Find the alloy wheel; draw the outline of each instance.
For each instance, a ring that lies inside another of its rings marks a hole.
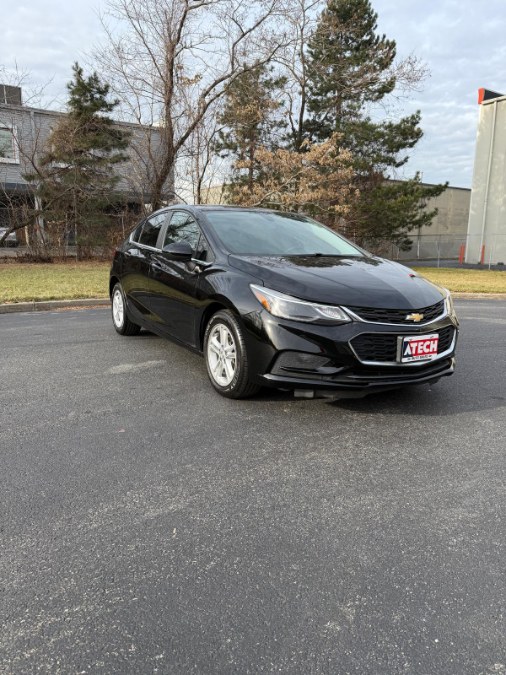
[[[114,323],[117,328],[122,328],[124,321],[124,305],[123,296],[120,289],[118,287],[114,293],[113,297],[112,306],[112,314]]]
[[[227,387],[233,380],[235,376],[237,368],[237,350],[235,340],[233,335],[229,328],[223,323],[217,323],[213,327],[209,336],[207,347],[207,356],[210,374],[217,384],[222,387]]]

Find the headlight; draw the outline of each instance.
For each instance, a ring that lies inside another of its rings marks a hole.
[[[446,308],[448,315],[452,317],[456,317],[456,312],[454,306],[452,297],[450,292],[448,289],[444,289],[446,293],[445,304],[446,304]]]
[[[251,284],[250,287],[253,293],[262,306],[272,315],[282,318],[310,323],[325,324],[339,324],[351,321],[350,317],[339,307],[311,303],[300,300],[273,290]]]

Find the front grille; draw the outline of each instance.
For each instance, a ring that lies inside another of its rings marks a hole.
[[[360,360],[366,361],[387,362],[396,361],[397,355],[397,336],[389,334],[363,334],[350,341],[353,347]]]
[[[449,326],[439,331],[439,336],[438,353],[442,353],[448,350],[450,347],[454,337],[454,333],[455,329],[451,326]]]
[[[358,336],[350,342],[360,361],[389,362],[396,362],[397,358],[397,335],[393,334],[371,333],[366,333]],[[454,335],[454,326],[448,326],[438,331],[439,335],[438,353],[440,354],[446,351],[450,348]]]
[[[356,307],[347,307],[353,312],[362,319],[369,322],[386,323],[414,325],[419,325],[420,322],[405,319],[409,314],[416,313],[424,315],[421,323],[427,323],[439,317],[444,311],[444,300],[433,305],[416,310],[410,309],[383,309]]]

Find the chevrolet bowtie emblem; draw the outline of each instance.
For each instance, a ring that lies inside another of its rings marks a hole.
[[[411,313],[406,316],[406,320],[408,321],[412,321],[418,323],[422,321],[424,317],[424,314],[416,313]]]

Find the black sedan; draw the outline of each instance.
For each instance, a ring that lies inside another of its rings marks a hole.
[[[175,340],[203,354],[212,386],[221,394],[235,399],[252,395],[263,385],[293,391],[300,396],[357,396],[402,386],[432,383],[453,373],[458,324],[449,292],[433,284],[401,265],[371,255],[305,215],[234,207],[184,205],[162,209],[141,222],[115,254],[110,277],[113,326],[122,335],[137,335],[142,327]]]

